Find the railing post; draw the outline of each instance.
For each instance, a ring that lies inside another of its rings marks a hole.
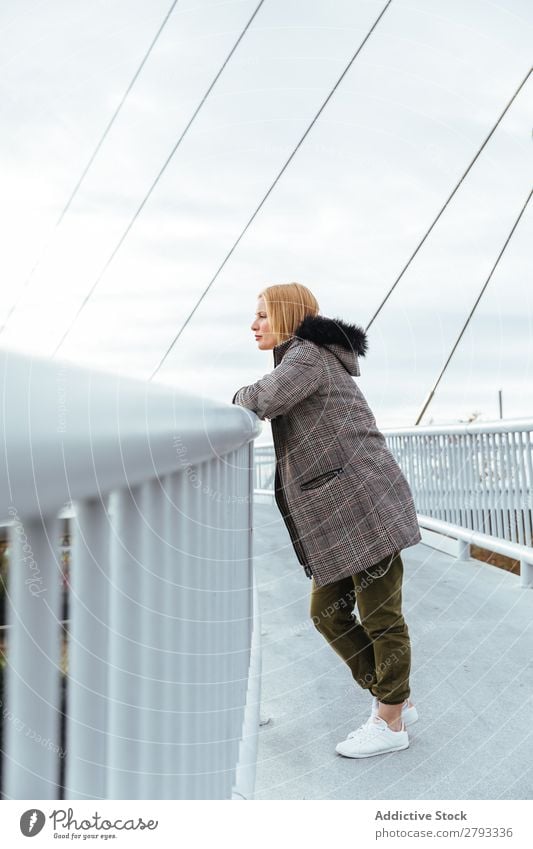
[[[522,560],[520,562],[520,586],[523,588],[533,588],[533,564]]]
[[[457,561],[468,561],[470,558],[470,544],[466,541],[458,538],[458,552]]]

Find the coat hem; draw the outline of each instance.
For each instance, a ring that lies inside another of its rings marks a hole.
[[[326,580],[321,580],[320,572],[316,566],[310,568],[314,569],[312,576],[317,588],[333,583],[360,573],[373,568],[379,561],[385,558],[401,552],[404,550],[421,542],[420,532],[417,538],[412,541],[408,541],[399,544],[397,543],[388,549],[384,550],[370,565],[366,565],[359,562],[343,568],[333,577]]]

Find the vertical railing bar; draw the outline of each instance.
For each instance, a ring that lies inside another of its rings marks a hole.
[[[444,434],[439,437],[442,441],[443,449],[442,455],[443,459],[442,468],[443,493],[444,509],[444,520],[450,522],[452,517],[450,505],[450,494],[452,486],[452,474],[450,454],[449,434]]]
[[[521,521],[520,524],[520,543],[526,545],[530,544],[530,538],[527,505],[527,477],[524,459],[525,450],[523,436],[527,445],[528,435],[518,431],[515,435],[515,449],[520,472],[517,476],[518,481],[517,486],[517,499],[520,506]]]
[[[249,501],[247,500],[249,475],[248,471],[249,455],[249,445],[247,444],[239,448],[237,490],[241,498],[239,502],[238,523],[240,530],[238,541],[237,562],[238,568],[236,586],[237,617],[236,628],[237,653],[236,657],[240,687],[239,745],[239,753],[240,755],[247,692],[248,662],[246,648],[247,632],[245,599],[246,577],[249,537],[248,523],[249,519]]]
[[[210,680],[212,659],[209,655],[212,649],[212,564],[211,560],[212,540],[211,518],[208,493],[211,486],[211,458],[194,467],[194,473],[199,485],[193,487],[195,502],[194,516],[198,533],[198,553],[200,557],[189,578],[191,588],[195,598],[195,640],[190,646],[191,658],[191,671],[194,683],[194,721],[195,731],[191,753],[192,763],[188,799],[211,799],[211,767],[213,738],[212,723],[211,685]]]
[[[162,660],[161,709],[161,733],[167,744],[162,748],[160,769],[161,773],[159,799],[182,798],[178,790],[179,780],[175,776],[175,772],[183,768],[181,751],[174,748],[174,732],[179,736],[185,717],[177,717],[172,713],[174,706],[172,698],[172,680],[178,659],[173,654],[173,625],[171,616],[175,615],[172,587],[174,579],[173,567],[176,555],[174,545],[175,523],[176,519],[174,501],[176,497],[174,479],[180,472],[171,472],[163,479],[164,493],[162,511],[163,537],[166,544],[163,549],[161,566],[164,591],[161,598],[162,615],[159,630],[161,647],[163,651]],[[180,648],[185,652],[185,646]],[[178,727],[176,732],[176,722]]]
[[[143,568],[141,572],[141,597],[145,605],[139,618],[141,639],[140,666],[142,673],[140,728],[142,769],[141,788],[142,798],[153,799],[165,798],[164,751],[167,744],[165,732],[165,642],[162,636],[164,626],[161,615],[167,590],[165,569],[166,547],[164,515],[166,498],[165,483],[168,487],[168,478],[162,477],[144,482],[141,487],[141,561]]]
[[[418,504],[418,483],[414,470],[413,452],[409,450],[409,437],[401,437],[400,442],[402,449],[405,453],[407,457],[408,466],[409,482],[413,492],[415,502]]]
[[[441,464],[442,486],[443,499],[444,521],[451,521],[450,496],[452,473],[451,471],[449,438],[448,434],[443,434],[438,437],[442,444],[442,460]]]
[[[466,433],[464,439],[465,473],[465,492],[466,502],[468,506],[467,513],[470,528],[475,529],[477,520],[476,513],[476,505],[474,489],[473,463],[472,450],[472,433]]]
[[[235,778],[235,774],[238,755],[238,702],[239,686],[235,666],[237,646],[235,637],[236,629],[236,602],[235,597],[237,590],[237,554],[238,512],[236,478],[237,472],[238,452],[234,450],[227,457],[229,481],[227,485],[230,495],[228,525],[230,529],[227,589],[232,589],[228,594],[228,651],[227,680],[234,682],[229,691],[230,704],[229,704],[231,727],[231,758],[232,770],[230,784],[230,797]]]
[[[527,507],[527,511],[529,519],[529,537],[528,544],[533,547],[533,432],[529,431],[524,434],[525,438],[525,443],[524,450],[527,472],[527,489],[523,495],[523,499]]]
[[[139,485],[131,488],[118,490],[115,494],[116,498],[115,512],[112,516],[111,555],[110,571],[111,577],[109,616],[110,626],[108,684],[109,699],[108,714],[108,790],[110,799],[142,799],[141,734],[141,703],[142,679],[138,664],[140,648],[140,637],[138,626],[141,619],[142,600],[140,590],[143,565],[140,561],[141,544],[140,513],[141,490]]]
[[[511,476],[512,472],[508,449],[508,432],[503,432],[499,434],[500,448],[500,487],[502,506],[502,510],[503,538],[512,541],[516,541],[516,536],[514,528],[514,523],[511,516]]]
[[[237,538],[239,534],[239,515],[237,481],[238,450],[234,449],[227,458],[227,490],[229,494],[227,521],[230,532],[228,540],[229,547],[228,552],[229,561],[228,566],[228,588],[232,588],[228,593],[227,613],[228,617],[228,659],[227,670],[228,682],[233,682],[228,690],[230,725],[230,756],[231,772],[228,783],[229,797],[231,798],[236,772],[236,767],[238,759],[239,729],[238,717],[240,713],[239,709],[240,677],[236,668],[236,661],[238,646],[236,639],[236,619],[237,615],[235,594],[238,590],[237,559]]]
[[[167,540],[165,563],[166,588],[165,597],[165,682],[164,692],[165,722],[167,745],[164,753],[165,779],[164,799],[185,799],[196,798],[194,792],[195,780],[192,774],[198,767],[195,746],[195,719],[198,706],[195,674],[197,666],[191,652],[198,638],[199,627],[196,621],[198,599],[193,586],[195,566],[190,559],[194,546],[191,538],[198,518],[195,508],[196,467],[188,466],[168,475],[168,495],[164,510],[165,536]]]
[[[496,455],[497,459],[496,468],[496,486],[495,491],[499,500],[499,512],[501,524],[499,534],[500,538],[509,540],[509,527],[506,518],[507,512],[506,475],[504,445],[504,434],[499,432],[495,435],[497,442],[497,451]]]
[[[224,635],[226,624],[224,620],[224,590],[223,581],[225,566],[224,549],[223,545],[224,535],[222,524],[220,499],[222,491],[221,468],[222,459],[217,457],[212,460],[213,485],[210,500],[212,507],[212,520],[214,540],[214,552],[216,556],[213,566],[212,575],[214,616],[213,629],[213,668],[212,698],[215,711],[213,715],[213,729],[215,743],[213,747],[213,773],[212,778],[213,792],[212,799],[223,799],[225,777],[224,773],[226,740],[224,727],[225,689],[223,672],[224,668],[225,646]]]
[[[484,435],[486,444],[487,478],[487,497],[490,533],[496,535],[498,527],[496,511],[495,510],[494,487],[494,462],[495,464],[493,434],[488,433]]]
[[[469,445],[469,436],[468,432],[461,437],[463,469],[464,504],[465,526],[472,529],[474,525],[473,504],[470,477],[471,473]]]
[[[457,508],[457,498],[458,476],[456,442],[456,434],[448,434],[448,444],[450,471],[449,494],[450,513],[451,519],[454,524],[458,524],[459,518]]]
[[[495,507],[496,501],[494,497],[495,475],[494,477],[495,454],[494,434],[485,434],[487,443],[487,466],[488,472],[487,495],[489,508],[490,534],[498,535],[499,524],[497,514]]]
[[[453,524],[460,524],[460,519],[458,505],[459,473],[459,468],[457,448],[457,434],[451,434],[449,438],[450,461],[451,463],[452,476],[450,490],[450,502],[452,513],[451,512]]]
[[[24,520],[13,506],[13,522],[8,529],[9,553],[6,604],[8,632],[7,661],[5,672],[5,711],[8,718],[4,722],[4,796],[9,799],[57,799],[61,750],[60,745],[61,668],[62,629],[60,625],[61,585],[61,569],[59,561],[59,545],[60,523],[56,517]],[[41,745],[38,739],[50,741],[51,747]]]
[[[470,498],[468,492],[467,476],[468,474],[468,460],[466,446],[467,434],[460,434],[458,437],[458,450],[460,469],[460,483],[461,487],[459,500],[460,524],[465,527],[471,527],[470,510]]]
[[[488,491],[488,486],[487,479],[489,472],[488,466],[486,464],[486,447],[488,442],[486,433],[480,433],[481,473],[481,492],[482,502],[483,524],[483,532],[488,534],[492,533],[490,517],[490,510],[487,493]]]
[[[110,522],[108,503],[98,498],[77,502],[75,516],[72,520],[72,536],[70,574],[68,661],[69,665],[67,727],[68,755],[66,759],[66,775],[65,798],[79,799],[90,798],[108,798],[107,779],[108,646],[110,630],[109,613],[110,574],[109,570]]]
[[[449,439],[450,464],[451,468],[450,502],[452,519],[454,524],[460,524],[460,517],[458,507],[459,470],[457,450],[457,436],[454,434],[450,434]]]
[[[235,475],[235,450],[223,456],[223,496],[222,503],[224,551],[223,591],[224,595],[224,655],[223,674],[225,699],[224,708],[225,747],[224,768],[224,799],[231,799],[237,757],[235,712],[235,695],[238,690],[238,684],[233,673],[234,627],[233,604],[233,594],[235,586],[235,573],[234,541],[236,530],[235,495],[234,479]]]
[[[219,756],[217,782],[217,799],[226,799],[231,797],[231,778],[228,754],[230,747],[228,685],[227,665],[228,661],[228,637],[229,619],[227,609],[228,594],[226,584],[229,564],[228,553],[228,530],[226,465],[227,455],[217,457],[215,469],[216,473],[216,523],[219,555],[216,569],[218,593],[218,629],[217,644],[218,708]]]
[[[232,560],[231,555],[231,523],[232,519],[231,498],[231,455],[226,454],[219,459],[220,476],[219,480],[221,493],[220,502],[220,522],[223,558],[221,564],[221,572],[222,614],[224,622],[222,633],[222,647],[223,651],[221,667],[223,704],[222,725],[224,742],[223,757],[223,773],[221,779],[221,798],[231,799],[233,756],[232,712],[231,683],[231,634],[232,624],[230,606],[230,587],[229,580],[231,573]]]
[[[436,435],[433,440],[428,436],[421,434],[419,438],[420,466],[420,474],[423,481],[426,494],[427,502],[424,513],[437,518],[444,518],[444,494],[442,472],[443,455],[440,443],[440,436]],[[431,459],[431,465],[428,469],[427,456]]]
[[[166,496],[163,515],[164,535],[167,543],[163,561],[165,588],[163,604],[165,615],[162,625],[162,635],[165,651],[163,661],[163,722],[165,730],[166,745],[163,751],[162,765],[164,774],[162,795],[163,799],[177,799],[192,798],[187,795],[189,758],[190,750],[187,744],[191,730],[192,715],[189,711],[188,693],[194,692],[192,682],[187,687],[188,673],[188,652],[190,643],[194,641],[193,611],[188,583],[187,554],[189,543],[186,518],[190,508],[183,491],[193,474],[193,467],[187,466],[186,470],[181,469],[170,473],[165,480]],[[183,621],[184,614],[190,618],[188,626]]]
[[[424,441],[421,453],[421,463],[423,470],[423,474],[426,482],[425,491],[425,500],[424,511],[426,515],[431,515],[431,488],[433,484],[428,461],[428,457],[429,453],[426,449],[428,445],[428,436],[421,437]]]
[[[487,521],[487,533],[496,535],[496,519],[493,513],[492,495],[493,489],[493,465],[492,461],[493,455],[493,447],[490,433],[481,434],[483,438],[484,458],[484,494],[486,503]]]
[[[513,528],[516,532],[515,540],[520,544],[525,544],[524,510],[524,506],[521,494],[524,486],[521,446],[520,432],[511,431],[508,436],[510,442],[509,449],[510,456],[509,465],[512,471],[511,473],[513,516]]]
[[[419,497],[422,508],[421,512],[425,512],[425,507],[424,503],[425,497],[425,491],[427,484],[425,480],[422,468],[421,459],[422,449],[421,438],[418,434],[415,438],[416,452],[416,466],[419,485]]]
[[[515,498],[515,483],[517,476],[515,471],[514,454],[514,449],[511,453],[510,439],[513,441],[513,450],[514,446],[513,434],[505,431],[502,436],[504,451],[506,473],[502,485],[506,494],[506,510],[508,517],[508,527],[509,527],[507,539],[514,542],[518,542],[519,534],[518,526],[519,522],[519,515]]]
[[[216,617],[216,575],[217,541],[214,527],[215,517],[209,495],[204,501],[203,515],[206,522],[206,556],[203,568],[205,579],[203,583],[205,601],[204,606],[205,615],[204,634],[204,683],[206,720],[205,725],[206,730],[205,741],[207,745],[203,746],[202,770],[205,774],[203,780],[205,787],[205,799],[216,799],[216,776],[213,772],[217,762],[217,754],[215,750],[215,742],[217,738],[217,728],[214,719],[216,707],[216,658],[214,654],[217,648],[213,621]],[[205,478],[208,492],[212,491],[214,480],[214,457],[205,464]]]
[[[400,443],[407,457],[409,482],[416,505],[419,505],[419,491],[418,482],[416,478],[414,452],[409,449],[410,438],[402,436],[400,439]]]
[[[503,495],[503,479],[502,456],[501,434],[495,432],[492,436],[493,450],[492,449],[493,464],[493,482],[491,488],[491,495],[494,501],[494,506],[497,524],[497,536],[501,538],[506,538],[505,530],[503,522],[503,507],[502,503]]]
[[[471,434],[475,442],[476,449],[475,453],[476,463],[476,494],[477,516],[477,530],[484,534],[485,522],[483,511],[483,447],[481,439],[482,433]]]
[[[413,468],[416,481],[416,497],[417,509],[421,514],[423,511],[423,499],[424,495],[419,471],[418,442],[418,436],[414,436],[409,438],[412,439],[412,454]]]
[[[445,463],[444,447],[441,435],[436,434],[432,442],[430,436],[421,436],[420,441],[421,461],[421,473],[424,479],[428,498],[427,514],[443,520],[445,516],[445,476],[443,472]],[[431,449],[433,452],[432,463],[433,467],[432,474],[428,474],[427,465],[424,459],[425,454],[431,455]]]

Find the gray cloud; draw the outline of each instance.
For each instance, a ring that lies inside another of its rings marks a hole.
[[[223,399],[272,368],[271,356],[256,352],[249,327],[257,293],[266,283],[298,280],[315,291],[324,313],[366,323],[528,68],[533,11],[529,2],[398,2],[393,4],[180,339],[157,379]],[[150,374],[383,4],[273,0],[266,3],[65,345],[63,356],[143,376]],[[6,245],[2,258],[3,308],[7,312],[39,254],[71,189],[167,9],[169,2],[56,2],[4,4],[0,29],[5,46],[2,75],[2,194],[0,210]],[[193,1],[179,6],[61,229],[56,233],[1,342],[4,346],[51,353],[254,6],[252,2],[218,3]],[[526,196],[531,177],[530,81],[370,332],[371,351],[359,381],[382,425],[412,423]],[[531,299],[526,275],[531,255],[525,236],[532,217],[527,213],[425,419],[448,421],[467,416],[473,406],[492,419],[499,385],[504,386],[506,416],[531,415]]]

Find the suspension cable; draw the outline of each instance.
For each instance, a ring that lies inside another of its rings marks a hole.
[[[399,274],[372,317],[366,327],[367,332],[379,314],[422,246],[430,234],[452,199],[477,160],[519,93],[531,75],[533,68],[530,68],[528,72],[505,107],[492,128],[449,196],[420,241]]]
[[[124,93],[117,107],[100,138],[56,222],[48,239],[45,243],[38,258],[20,289],[18,297],[10,309],[3,323],[0,327],[0,334],[4,330],[8,322],[21,300],[21,296],[28,286],[35,272],[41,263],[54,236],[77,194],[113,125],[122,109],[134,85],[142,71],[153,49],[179,0],[174,0],[136,71]]]
[[[436,390],[470,321],[473,316],[476,309],[511,238],[530,200],[533,193],[533,188],[529,194],[494,264],[462,328],[441,371],[428,396],[416,420],[415,425],[419,424],[421,419],[434,396]]]
[[[386,4],[336,82],[328,95],[321,105],[293,150],[239,235],[212,278],[200,296],[195,305],[169,346],[148,381],[151,381],[162,365],[174,347],[180,336],[215,281],[233,253],[235,249],[254,220],[306,138],[314,125],[364,46],[377,26],[379,22],[391,4],[392,0],[388,0]]]
[[[54,357],[71,331],[79,316],[92,296],[95,290],[120,249],[158,183],[206,100],[246,33],[265,0],[261,0],[258,4],[219,70],[203,96],[198,106],[195,110],[149,189],[127,226],[91,288],[84,298],[73,319],[61,338],[52,355]]]

